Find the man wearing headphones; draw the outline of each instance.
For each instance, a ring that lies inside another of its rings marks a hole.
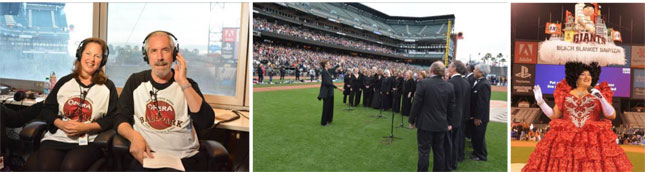
[[[115,125],[118,133],[130,141],[130,154],[138,161],[133,161],[130,165],[130,170],[145,170],[143,166],[144,159],[162,155],[180,159],[186,171],[193,171],[201,164],[200,160],[204,160],[203,154],[198,154],[199,144],[195,129],[204,129],[210,127],[213,123],[215,115],[211,107],[205,102],[196,82],[186,76],[186,61],[179,51],[176,37],[167,31],[154,31],[144,39],[142,50],[144,60],[152,69],[132,74],[126,82],[119,99],[119,108]],[[175,59],[178,63],[173,71],[171,66]]]

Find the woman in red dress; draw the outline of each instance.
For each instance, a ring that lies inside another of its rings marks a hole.
[[[530,171],[631,171],[633,167],[624,152],[616,143],[617,135],[611,131],[611,119],[615,118],[615,110],[611,104],[613,93],[606,81],[596,86],[601,70],[597,63],[586,64],[579,62],[566,62],[565,67],[566,78],[557,84],[554,93],[555,105],[553,109],[543,101],[540,87],[536,85],[534,89],[534,93],[537,103],[541,109],[551,120],[549,124],[551,128],[537,145],[535,150],[522,170],[523,172]]]

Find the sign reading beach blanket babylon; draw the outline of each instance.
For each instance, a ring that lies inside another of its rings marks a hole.
[[[621,41],[620,36],[615,37],[609,34],[615,31],[611,28],[608,29],[601,17],[601,13],[596,3],[594,7],[586,6],[582,3],[577,3],[576,8],[575,17],[568,10],[567,12],[564,33],[554,32],[548,40],[539,43],[538,64],[558,64],[558,62],[571,61],[579,61],[585,63],[597,62],[602,66],[606,66],[610,64],[625,65],[625,49],[614,44],[614,41]]]

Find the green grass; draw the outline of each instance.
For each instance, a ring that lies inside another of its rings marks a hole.
[[[511,163],[526,163],[531,153],[534,151],[535,147],[511,147]],[[645,171],[645,153],[625,152],[628,158],[633,166],[634,167],[632,171]]]
[[[491,100],[500,100],[505,101],[509,100],[507,98],[507,92],[503,92],[493,91],[491,94]]]
[[[253,165],[255,170],[260,171],[342,171],[415,171],[418,157],[416,131],[405,128],[394,128],[394,135],[403,139],[396,140],[391,144],[384,144],[382,137],[390,134],[391,112],[382,112],[388,119],[369,118],[368,116],[379,114],[378,110],[369,108],[359,107],[350,112],[345,111],[346,107],[342,103],[342,94],[336,90],[335,95],[333,124],[322,128],[320,124],[322,108],[322,101],[317,101],[318,88],[303,89],[254,93]],[[469,154],[472,150],[468,145],[466,149],[466,160],[459,164],[459,170],[478,171],[507,171],[507,124],[491,122],[488,127],[487,134],[487,143],[489,156],[487,162],[470,161]],[[396,114],[394,120],[395,126],[401,122],[401,116]],[[403,118],[404,124],[407,126],[407,118]]]

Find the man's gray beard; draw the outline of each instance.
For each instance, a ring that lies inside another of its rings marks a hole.
[[[165,70],[153,70],[153,72],[157,77],[161,78],[165,78],[171,71],[170,67],[169,69]]]

